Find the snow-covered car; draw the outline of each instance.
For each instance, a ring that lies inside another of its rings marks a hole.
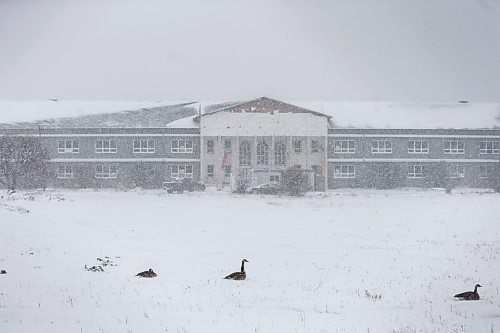
[[[182,193],[185,191],[193,192],[194,191],[204,191],[206,186],[202,183],[188,178],[176,181],[164,182],[163,185],[163,189],[167,190],[168,193],[172,193],[176,192],[178,193]]]
[[[252,187],[248,188],[248,193],[259,194],[282,194],[283,192],[281,185],[277,184],[270,184],[266,183],[268,184],[262,184]]]

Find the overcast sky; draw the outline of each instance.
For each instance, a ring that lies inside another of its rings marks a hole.
[[[500,0],[338,0],[181,0],[177,1],[161,0],[0,0],[0,99],[40,99],[159,100],[242,100],[264,95],[283,100],[330,100],[452,102],[467,100],[478,102],[500,102]]]

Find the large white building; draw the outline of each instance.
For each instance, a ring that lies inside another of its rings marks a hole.
[[[296,166],[306,170],[314,170],[318,182],[318,177],[325,185],[327,165],[327,133],[329,116],[266,98],[260,99],[239,104],[224,108],[199,116],[196,120],[200,123],[201,150],[200,154],[201,166],[201,180],[208,184],[229,184],[233,178],[245,172],[251,175],[254,183],[279,182],[282,171],[289,167]]]
[[[234,179],[242,174],[249,175],[254,184],[279,182],[283,170],[292,167],[299,167],[309,176],[311,188],[317,190],[342,187],[444,186],[498,187],[500,183],[500,105],[467,103],[441,104],[341,102],[317,105],[313,102],[296,105],[262,97],[248,102],[199,106],[189,103],[103,115],[22,124],[0,124],[0,135],[35,136],[40,138],[49,155],[51,176],[49,185],[57,187],[160,187],[164,181],[186,178],[198,179],[207,184],[217,186],[234,186]]]

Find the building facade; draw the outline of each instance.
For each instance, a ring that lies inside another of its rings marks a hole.
[[[450,186],[486,187],[494,187],[499,174],[499,154],[500,130],[435,129],[431,130],[406,129],[402,130],[372,129],[329,129],[328,140],[328,172],[332,180],[329,187],[333,188],[346,187],[429,187],[444,183]]]
[[[298,167],[310,173],[311,188],[324,191],[326,182],[327,156],[327,133],[329,116],[284,103],[265,98],[261,98],[257,100],[243,103],[199,116],[202,149],[201,154],[201,180],[207,184],[231,184],[235,178],[245,173],[251,177],[253,185],[265,183],[280,182],[281,175],[284,170],[291,167]]]
[[[500,130],[493,118],[489,128],[364,128],[336,125],[334,116],[263,97],[252,101],[229,105],[203,112],[188,104],[175,109],[175,118],[160,119],[157,112],[153,121],[147,126],[105,126],[100,123],[82,127],[66,122],[64,126],[37,126],[0,129],[0,135],[38,136],[50,157],[50,186],[67,188],[106,187],[128,188],[135,187],[161,187],[163,182],[177,179],[192,178],[214,186],[234,186],[234,179],[243,174],[250,176],[253,184],[279,182],[283,170],[292,167],[299,167],[309,176],[311,189],[318,190],[347,187],[376,187],[374,188],[450,186],[489,187],[498,186],[500,158]]]

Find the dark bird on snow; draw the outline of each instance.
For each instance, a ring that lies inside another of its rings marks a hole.
[[[241,267],[241,271],[232,273],[225,277],[224,278],[224,279],[239,280],[245,280],[246,278],[246,273],[244,267],[245,262],[249,262],[248,260],[244,259],[242,261]]]
[[[151,268],[147,271],[144,271],[137,274],[135,275],[137,276],[146,278],[150,278],[157,277],[157,275]]]
[[[477,288],[482,286],[478,284],[476,284],[474,290],[475,291],[468,291],[453,296],[461,300],[479,300],[480,298],[480,297],[477,291]]]

